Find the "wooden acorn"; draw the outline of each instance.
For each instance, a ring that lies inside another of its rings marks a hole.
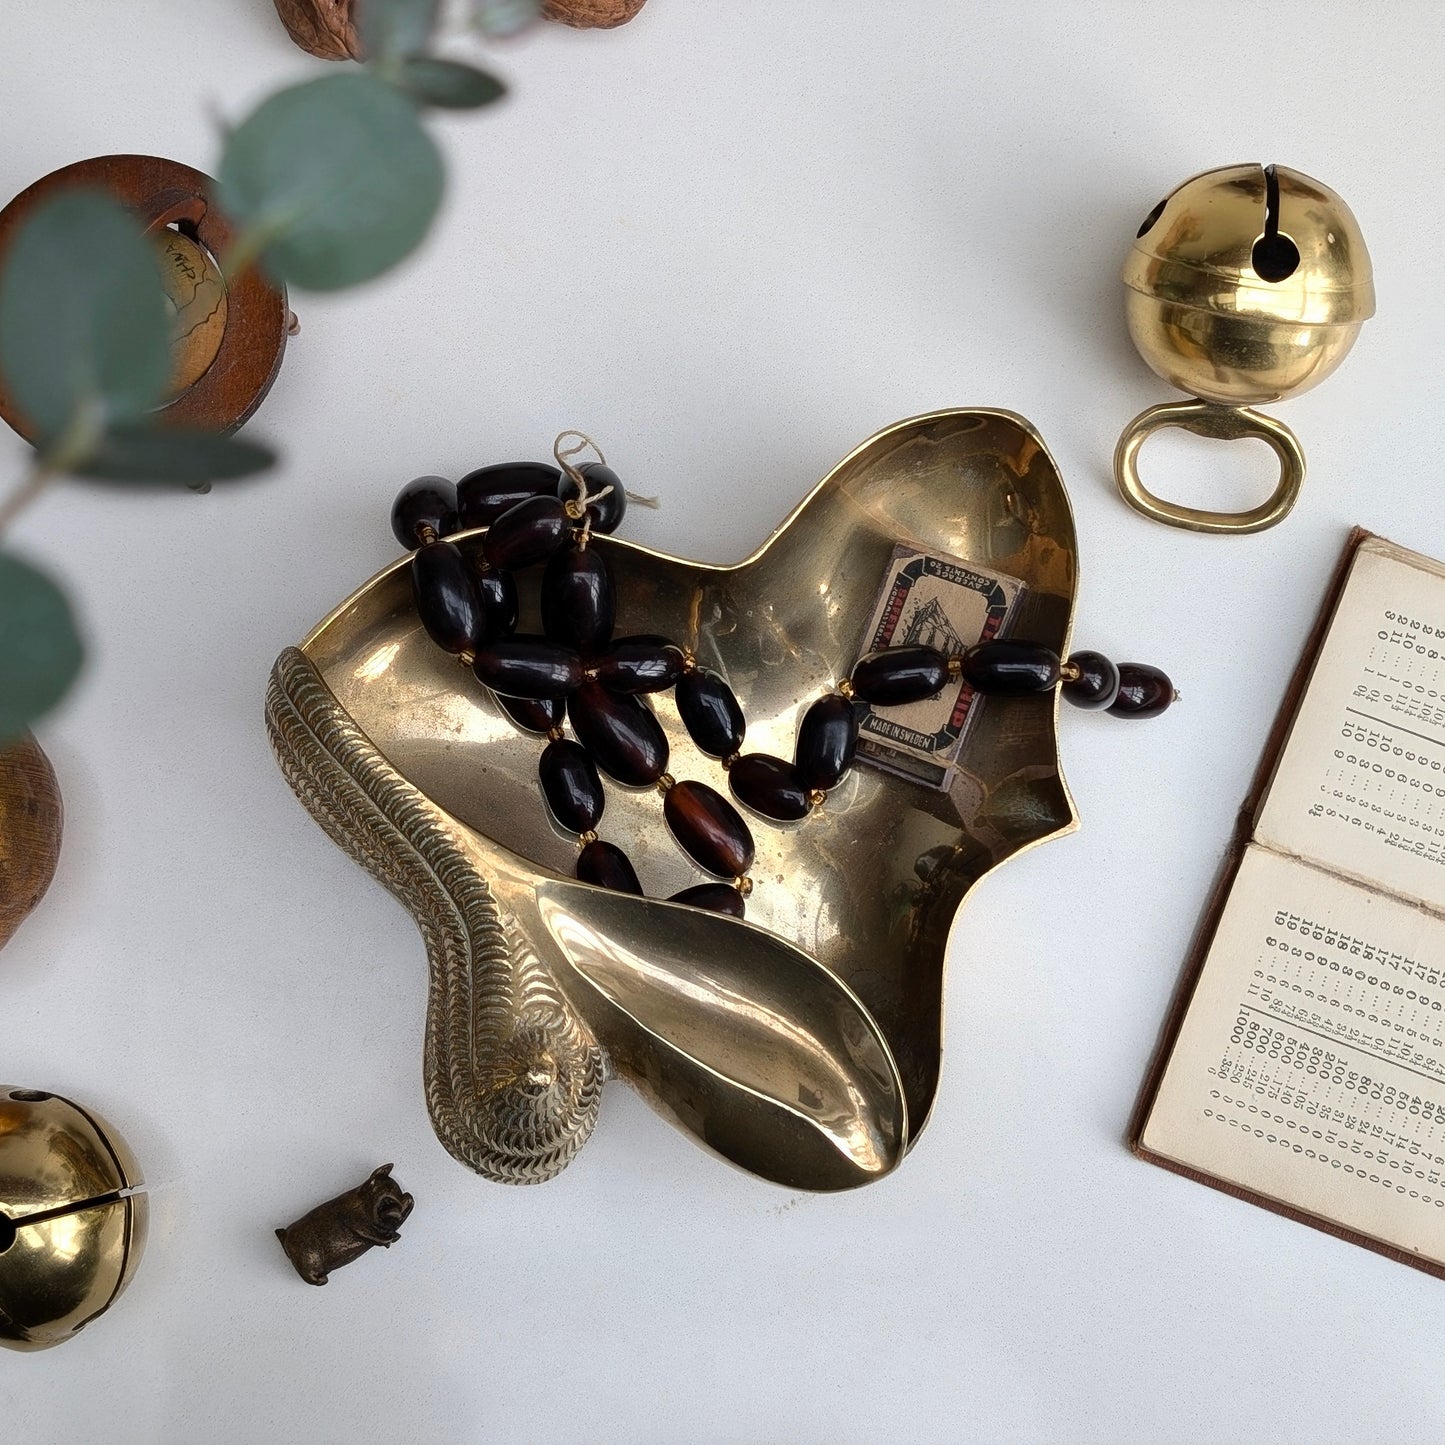
[[[1301,394],[1329,376],[1347,355],[1375,304],[1370,258],[1357,222],[1342,198],[1315,180],[1282,166],[1250,164],[1210,170],[1187,180],[1147,214],[1123,267],[1128,330],[1144,361],[1166,381],[1198,399],[1151,407],[1126,427],[1115,452],[1115,480],[1126,502],[1145,515],[1173,526],[1211,533],[1250,533],[1278,524],[1294,505],[1305,474],[1304,453],[1290,428],[1252,407]],[[1138,447],[1157,430],[1172,426],[1217,439],[1258,438],[1274,449],[1282,467],[1277,489],[1265,503],[1237,514],[1171,504],[1148,491],[1137,471]]]

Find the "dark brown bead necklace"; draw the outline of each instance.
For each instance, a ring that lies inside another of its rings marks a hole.
[[[579,840],[576,875],[582,882],[641,895],[643,888],[627,854],[596,834],[606,805],[602,775],[628,787],[657,786],[669,831],[691,861],[718,880],[683,889],[669,900],[743,917],[755,844],[748,823],[730,800],[702,781],[674,779],[668,772],[669,742],[644,696],[672,688],[682,724],[700,751],[722,762],[732,794],[752,812],[776,822],[796,822],[818,807],[853,765],[859,733],[858,703],[888,707],[924,701],[959,679],[979,694],[1015,697],[1045,694],[1057,687],[1074,705],[1126,717],[1154,717],[1177,697],[1168,676],[1148,664],[1115,664],[1097,652],[1075,652],[1066,662],[1042,645],[1015,639],[992,639],[952,656],[930,646],[904,645],[871,651],[832,691],[810,704],[800,723],[792,761],[762,753],[742,754],[746,717],[728,681],[664,636],[613,637],[616,591],[605,559],[588,544],[593,534],[613,532],[625,516],[627,493],[604,459],[575,467],[567,459],[594,444],[578,433],[563,433],[555,451],[557,465],[524,461],[482,467],[454,485],[434,475],[416,479],[399,492],[392,509],[393,532],[413,554],[411,570],[417,613],[434,642],[466,663],[517,727],[548,739],[539,761],[540,788],[554,822]],[[519,634],[515,570],[542,564],[542,635]],[[448,535],[483,525],[482,566],[475,568]],[[569,435],[581,444],[561,449]]]

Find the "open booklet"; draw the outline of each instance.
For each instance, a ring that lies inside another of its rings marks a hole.
[[[1131,1142],[1141,1156],[1445,1276],[1445,565],[1356,531],[1280,716],[1139,1106]]]

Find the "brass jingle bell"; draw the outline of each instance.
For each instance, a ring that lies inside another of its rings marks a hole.
[[[0,1346],[30,1352],[65,1342],[112,1305],[131,1279],[142,1255],[148,1216],[141,1174],[122,1136],[95,1113],[70,1100],[40,1091],[0,1085]]]
[[[1281,522],[1296,501],[1306,471],[1302,449],[1289,427],[1251,408],[1303,393],[1333,373],[1376,307],[1370,260],[1358,223],[1339,195],[1301,173],[1278,166],[1240,165],[1207,171],[1184,182],[1145,217],[1123,267],[1128,331],[1144,360],[1166,381],[1198,399],[1151,407],[1130,423],[1119,440],[1114,459],[1116,484],[1129,505],[1158,521],[1202,532],[1247,534]],[[1168,425],[1217,439],[1258,438],[1280,457],[1280,481],[1273,495],[1258,507],[1233,514],[1169,503],[1150,492],[1137,473],[1137,452],[1145,439]]]

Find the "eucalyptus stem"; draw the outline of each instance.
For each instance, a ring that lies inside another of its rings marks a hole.
[[[15,518],[63,474],[57,467],[43,458],[38,460],[28,475],[0,504],[0,535],[4,534]]]

